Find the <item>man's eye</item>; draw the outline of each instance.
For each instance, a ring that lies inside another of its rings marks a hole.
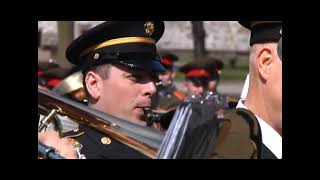
[[[132,81],[136,81],[137,80],[136,77],[132,76],[128,77],[128,79]]]
[[[136,82],[141,80],[142,76],[138,75],[132,75],[128,77],[130,78],[129,79]]]

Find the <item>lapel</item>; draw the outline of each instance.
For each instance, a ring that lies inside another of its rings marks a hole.
[[[266,147],[262,142],[261,151],[261,159],[279,159],[268,149],[270,148]]]

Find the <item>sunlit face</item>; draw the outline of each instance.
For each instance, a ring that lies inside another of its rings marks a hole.
[[[79,89],[70,93],[70,96],[74,97],[75,99],[79,101],[83,101],[85,98],[85,94],[83,88],[79,88]]]
[[[203,86],[196,86],[192,81],[188,80],[186,80],[185,83],[184,83],[187,90],[187,94],[188,96],[195,95],[202,95],[204,93],[205,89]]]
[[[208,89],[209,91],[216,92],[217,90],[217,88],[219,81],[215,79],[216,80],[209,80]]]
[[[99,101],[103,101],[103,111],[110,113],[118,117],[126,119],[140,123],[144,118],[144,108],[150,108],[151,104],[151,96],[156,93],[156,88],[151,74],[143,71],[134,70],[118,65],[112,65],[107,79],[103,80],[103,84]]]
[[[279,57],[277,53],[277,44],[273,42],[272,47],[272,54],[271,52],[272,62],[269,67],[270,73],[270,75],[267,80],[267,89],[268,95],[270,102],[270,106],[273,110],[272,119],[278,120],[274,123],[276,123],[277,128],[282,128],[282,62]]]
[[[169,70],[165,72],[159,74],[159,78],[161,81],[163,86],[167,86],[171,84],[173,79],[174,79],[175,75],[175,73],[173,71]]]

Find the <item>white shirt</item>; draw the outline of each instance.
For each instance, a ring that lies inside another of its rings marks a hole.
[[[246,99],[247,93],[248,93],[249,85],[249,74],[247,74],[245,82],[240,96],[240,99]]]
[[[282,138],[272,127],[259,117],[256,115],[255,115],[258,120],[261,130],[262,137],[262,141],[265,146],[269,148],[269,149],[278,159],[282,159]],[[240,108],[249,109],[243,104],[244,100],[240,100],[236,108]]]

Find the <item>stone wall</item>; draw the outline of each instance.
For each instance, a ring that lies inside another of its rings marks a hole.
[[[249,31],[244,28],[235,21],[204,21],[204,25],[206,32],[206,40],[205,44],[208,51],[215,51],[248,52],[249,48]],[[190,21],[165,21],[166,28],[163,36],[157,45],[159,49],[178,50],[193,50],[192,32],[191,23]],[[57,25],[56,21],[38,21],[38,29],[42,31],[41,46],[56,46],[58,41],[57,40]],[[74,31],[75,37],[79,36],[83,30],[90,28],[104,21],[76,21]]]

